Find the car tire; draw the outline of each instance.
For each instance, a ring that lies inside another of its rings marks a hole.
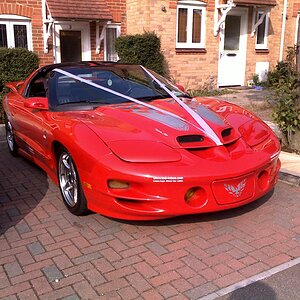
[[[5,126],[6,136],[6,140],[8,147],[9,151],[13,156],[17,156],[18,154],[18,148],[19,148],[15,140],[14,134],[14,130],[10,122],[6,116],[5,121]]]
[[[60,190],[64,203],[70,212],[75,215],[84,215],[88,213],[87,204],[82,188],[78,172],[74,161],[69,152],[65,148],[61,148],[58,152],[57,169],[58,181]]]

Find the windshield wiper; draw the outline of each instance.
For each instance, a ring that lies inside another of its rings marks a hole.
[[[139,100],[144,101],[151,101],[159,99],[164,99],[169,98],[171,97],[167,95],[163,96],[165,95],[158,95],[154,96],[148,96],[136,98]]]
[[[107,104],[111,104],[107,102],[94,101],[82,100],[80,101],[73,102],[69,102],[58,104],[61,105],[67,105],[71,104],[69,105],[76,104],[74,105],[79,104],[100,104],[98,105]]]

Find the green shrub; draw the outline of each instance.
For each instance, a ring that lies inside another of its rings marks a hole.
[[[117,38],[115,46],[116,46],[116,50],[120,59],[120,62],[127,63],[140,64],[162,75],[166,75],[165,64],[164,57],[161,51],[161,45],[160,38],[153,32],[145,32],[144,34],[128,35]]]
[[[3,123],[4,117],[2,107],[2,101],[3,95],[7,92],[7,88],[5,88],[5,83],[12,81],[18,81],[23,80],[34,70],[38,68],[39,64],[39,60],[38,56],[34,53],[23,48],[0,48],[0,123]]]
[[[279,62],[273,71],[269,72],[267,83],[271,93],[271,98],[268,100],[274,105],[273,112],[273,118],[285,136],[289,145],[291,143],[294,133],[300,130],[300,113],[299,92],[297,82],[297,75],[295,61],[295,52],[294,48],[289,48],[287,56],[285,61]]]

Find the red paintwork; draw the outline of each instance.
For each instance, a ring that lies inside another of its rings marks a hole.
[[[6,113],[13,127],[22,154],[31,159],[47,172],[56,184],[57,176],[55,148],[56,144],[62,144],[71,154],[77,167],[89,209],[114,218],[143,220],[164,218],[187,214],[192,214],[222,210],[240,206],[255,200],[262,196],[272,189],[277,181],[280,164],[278,157],[280,145],[272,131],[253,114],[235,105],[221,101],[202,98],[197,98],[205,107],[219,115],[225,124],[216,124],[207,118],[207,122],[226,145],[217,146],[208,139],[204,147],[192,148],[190,144],[179,144],[176,138],[180,135],[199,134],[194,128],[183,132],[165,125],[135,112],[148,110],[132,103],[104,106],[92,111],[53,112],[43,109],[39,109],[23,104],[31,99],[26,100],[21,95],[31,77],[20,86],[18,92],[15,87],[5,98],[3,104]],[[189,115],[171,101],[155,100],[152,105],[168,110],[194,123]],[[128,189],[110,189],[107,184],[108,179],[122,180],[131,184]],[[236,187],[245,180],[246,183],[238,197],[227,191],[225,185]],[[200,187],[188,204],[185,200],[186,191],[194,187]],[[231,128],[231,135],[222,137],[222,129]],[[45,97],[41,102],[45,105]]]

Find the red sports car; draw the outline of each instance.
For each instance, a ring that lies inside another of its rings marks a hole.
[[[240,206],[260,198],[274,187],[278,177],[280,144],[268,126],[251,113],[231,103],[203,98],[193,98],[164,78],[142,66],[113,63],[84,62],[50,65],[38,69],[23,82],[13,82],[6,85],[11,89],[4,99],[3,104],[6,116],[6,132],[8,148],[13,155],[20,154],[32,160],[47,172],[54,182],[58,184],[66,207],[74,214],[79,215],[91,210],[113,218],[142,220],[166,218],[186,214],[193,214],[223,210]]]

